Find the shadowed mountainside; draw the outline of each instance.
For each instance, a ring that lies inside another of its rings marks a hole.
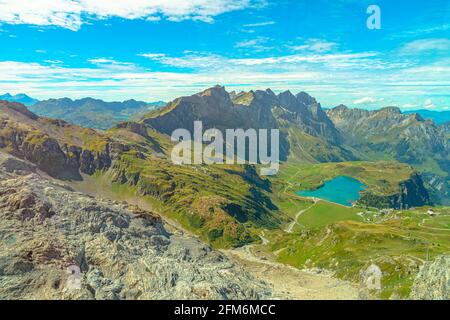
[[[450,168],[450,145],[448,136],[443,126],[439,126],[430,120],[426,120],[417,114],[402,114],[398,108],[390,107],[374,111],[358,109],[351,109],[342,105],[327,111],[328,115],[344,137],[344,144],[362,159],[371,160],[395,160],[412,165],[421,172],[432,194],[433,201],[439,203],[448,203],[450,199],[450,184],[449,180]]]
[[[295,96],[289,91],[276,95],[269,89],[264,91],[259,90],[230,95],[223,87],[217,86],[191,96],[178,98],[163,108],[151,112],[142,118],[141,122],[158,131],[170,135],[175,129],[183,128],[193,132],[194,121],[202,121],[204,129],[216,128],[220,130],[240,128],[245,130],[250,128],[257,129],[280,129],[281,133],[280,150],[281,159],[285,160],[289,157],[300,159],[310,159],[317,162],[350,160],[354,157],[346,150],[339,146],[341,139],[340,134],[315,99],[305,93],[300,93]],[[297,145],[305,145],[300,150]],[[320,145],[319,149],[313,144]]]

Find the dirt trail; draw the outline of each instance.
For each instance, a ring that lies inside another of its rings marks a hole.
[[[296,215],[293,221],[288,227],[285,231],[288,233],[292,233],[293,229],[298,222],[299,217],[305,212],[309,210],[315,206],[317,204],[318,200],[314,198],[313,199],[314,203],[309,207],[305,209],[299,211]]]
[[[275,300],[276,299],[307,300],[355,300],[359,298],[359,291],[356,285],[336,279],[329,274],[324,273],[320,274],[307,271],[299,270],[293,267],[278,263],[273,261],[273,257],[267,257],[253,246],[247,246],[242,248],[231,250],[222,250],[227,256],[237,261],[254,276],[272,285]]]

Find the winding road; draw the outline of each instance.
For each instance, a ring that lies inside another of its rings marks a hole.
[[[298,220],[301,215],[305,212],[309,210],[315,206],[319,200],[320,199],[313,198],[314,203],[309,207],[305,209],[300,210],[296,215],[293,222],[291,223],[285,231],[285,232],[290,233],[292,233],[293,229],[296,224],[298,224]]]

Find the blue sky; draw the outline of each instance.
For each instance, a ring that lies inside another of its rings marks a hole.
[[[0,0],[0,93],[15,93],[24,92],[39,99],[67,96],[73,98],[91,96],[110,101],[133,98],[147,101],[164,100],[168,101],[182,95],[192,94],[215,84],[225,85],[228,90],[242,90],[271,88],[276,92],[288,89],[294,92],[305,91],[315,96],[326,107],[342,104],[367,108],[395,105],[405,109],[424,108],[442,110],[450,109],[450,2],[446,0],[397,0],[339,0],[334,1],[316,0],[139,0],[120,1],[92,0]],[[377,4],[381,10],[381,30],[369,30],[366,26],[367,6]]]

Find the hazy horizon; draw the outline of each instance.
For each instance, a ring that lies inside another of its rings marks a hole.
[[[44,99],[39,99],[24,92],[20,92],[14,93],[9,92],[1,93],[0,91],[0,97],[9,94],[13,96],[24,94],[31,98],[41,101],[52,99],[63,99],[67,98],[73,101],[91,98],[92,99],[101,100],[105,102],[111,103],[116,102],[123,102],[133,100],[145,102],[150,104],[155,103],[169,103],[182,96],[179,96],[169,100],[142,100],[136,99],[132,97],[121,100],[111,100],[99,98],[88,96],[72,97],[62,96],[58,97],[58,96],[53,97]],[[395,105],[379,105],[367,107],[363,105],[347,105],[343,103],[337,105],[329,106],[322,104],[319,98],[315,96],[312,96],[321,104],[322,108],[328,109],[336,107],[342,104],[352,109],[357,109],[376,110],[389,107],[397,107],[403,111],[401,112],[406,112],[419,110],[423,110],[437,112],[449,112],[450,110],[445,109],[441,110],[434,108],[427,108],[423,106],[415,108],[403,108],[399,106]],[[257,89],[262,90],[271,89],[276,95],[286,90],[274,90],[271,88],[264,89]],[[200,91],[185,95],[186,96],[192,95],[202,92]],[[293,92],[290,90],[294,95],[300,92],[309,92],[303,91]],[[228,93],[234,90],[228,90],[225,86]]]
[[[422,1],[376,1],[381,9],[381,30],[369,30],[366,25],[368,15],[366,11],[371,2],[350,0],[330,1],[216,0],[206,1],[198,0],[163,2],[153,1],[136,1],[118,2],[113,6],[103,1],[61,0],[56,4],[46,0],[22,1],[18,6],[11,0],[0,2],[0,92],[25,93],[40,100],[58,97],[80,98],[89,96],[107,101],[121,101],[131,99],[146,101],[170,101],[177,97],[193,94],[219,83],[229,90],[242,91],[271,88],[277,93],[288,89],[294,92],[305,91],[315,97],[326,107],[342,104],[370,109],[393,105],[405,110],[420,109],[446,110],[450,109],[450,46],[449,1],[437,0],[432,6]]]

